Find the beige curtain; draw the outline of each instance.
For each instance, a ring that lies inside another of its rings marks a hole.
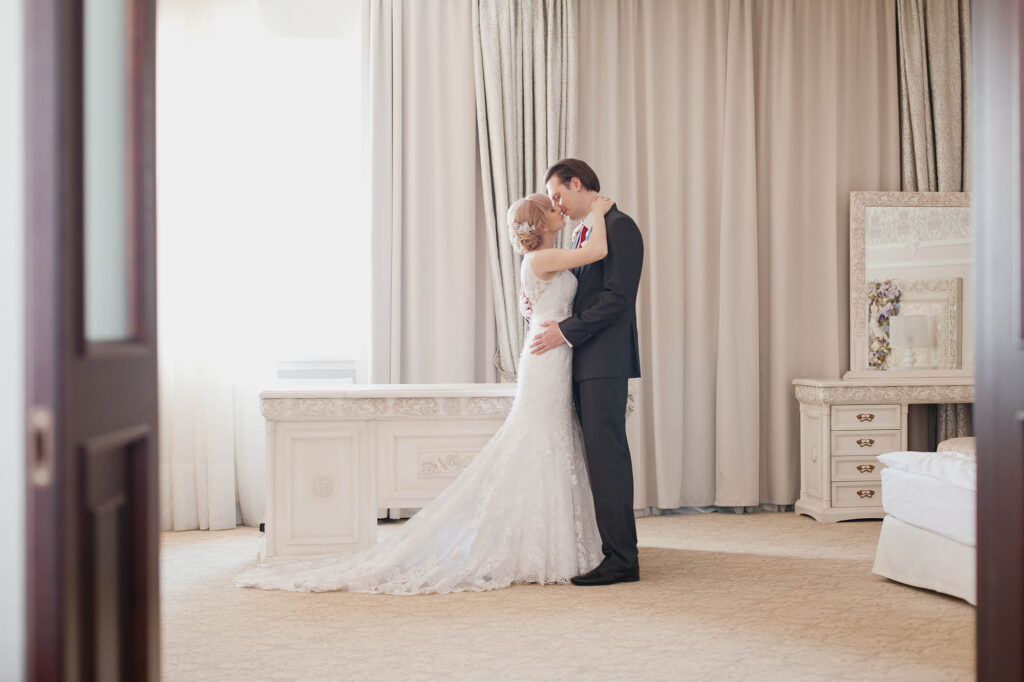
[[[970,72],[970,0],[897,0],[897,21],[899,40],[900,135],[902,186],[903,191],[969,191],[969,94]],[[963,404],[938,405],[937,440],[971,435],[971,406]],[[912,410],[919,419],[926,406],[911,406]]]
[[[485,215],[487,251],[497,328],[497,352],[495,358],[502,380],[514,381],[525,332],[524,321],[518,310],[520,256],[514,252],[507,237],[506,215],[509,205],[518,198],[542,190],[544,176],[550,164],[566,156],[575,145],[577,68],[576,63],[577,0],[473,0],[472,27],[476,84],[476,104]]]
[[[446,383],[494,381],[494,317],[486,271],[487,242],[485,238],[476,125],[471,7],[459,0],[366,0],[364,4],[364,39],[367,76],[364,86],[369,132],[366,165],[370,170],[370,181],[373,283],[369,288],[372,301],[371,383]]]
[[[969,0],[897,0],[897,21],[899,40],[899,85],[902,186],[903,191],[969,191],[968,172],[970,164],[968,151],[969,131],[970,15]]]
[[[972,405],[962,404],[939,404],[938,409],[937,422],[937,441],[941,442],[948,439],[969,436],[973,435]]]
[[[893,190],[899,188],[895,0],[712,0],[677,2],[596,0],[580,6],[579,154],[597,169],[605,192],[636,219],[645,237],[646,257],[638,307],[644,378],[638,382],[633,446],[637,507],[740,507],[793,504],[798,494],[798,410],[791,383],[797,377],[840,377],[847,367],[848,197],[850,190]]]

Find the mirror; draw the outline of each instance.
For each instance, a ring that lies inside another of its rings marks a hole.
[[[851,333],[849,378],[881,378],[898,376],[939,377],[973,376],[973,237],[968,194],[948,192],[852,192],[850,227],[850,305]]]

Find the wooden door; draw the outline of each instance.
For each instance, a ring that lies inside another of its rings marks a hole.
[[[155,263],[154,71],[155,9],[154,0],[34,0],[25,3],[26,23],[27,358],[27,680],[145,680],[159,677],[156,326]]]
[[[972,212],[976,238],[976,354],[977,382],[975,424],[978,441],[978,567],[977,676],[981,681],[1024,680],[1024,277],[1022,271],[1024,228],[1021,211],[1024,194],[1024,147],[1019,146],[1024,125],[1024,13],[1018,0],[993,0],[972,3],[972,74],[971,93]]]

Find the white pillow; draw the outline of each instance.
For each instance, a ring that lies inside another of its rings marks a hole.
[[[971,456],[976,456],[976,437],[960,437],[945,440],[939,443],[936,449],[939,451],[948,451],[959,452]]]
[[[948,451],[934,452],[897,451],[881,454],[876,458],[887,467],[930,477],[943,481],[951,485],[976,492],[976,458],[961,453]]]

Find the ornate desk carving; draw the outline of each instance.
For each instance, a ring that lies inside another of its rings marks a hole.
[[[463,470],[504,420],[514,400],[515,384],[471,384],[467,385],[349,385],[339,389],[297,388],[263,391],[260,396],[260,408],[266,424],[266,525],[264,558],[359,550],[375,542],[378,510],[390,508],[420,508],[432,499]]]

